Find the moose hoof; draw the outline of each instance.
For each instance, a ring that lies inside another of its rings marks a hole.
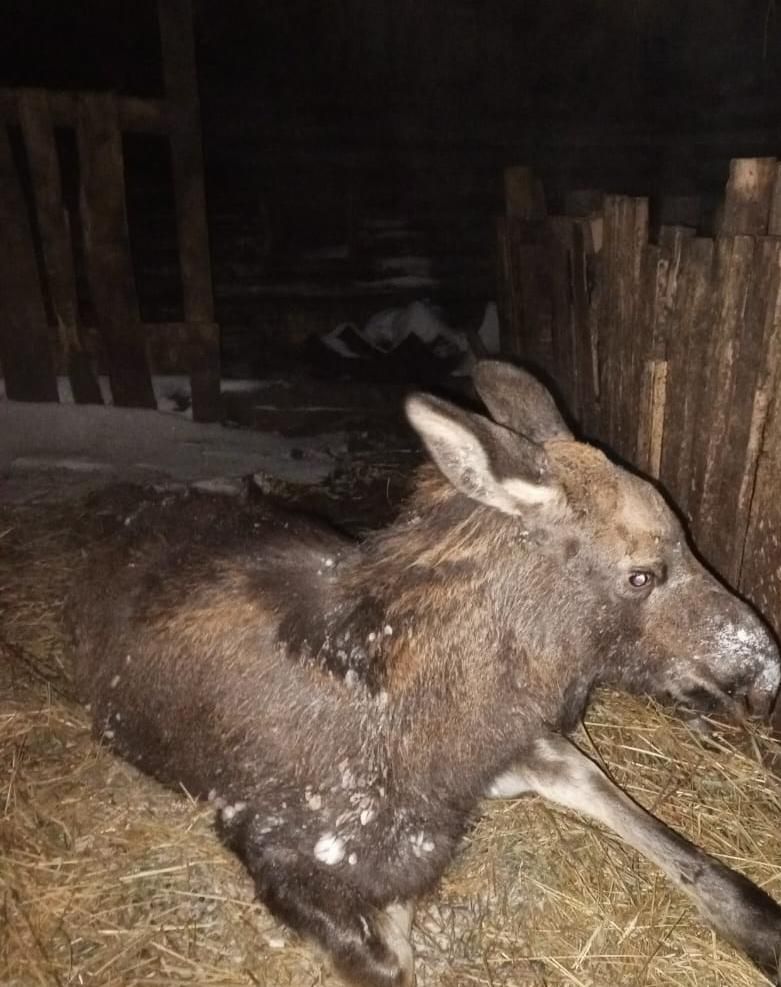
[[[341,944],[335,943],[331,950],[332,966],[344,983],[354,987],[415,987],[414,960],[409,938],[413,910],[412,906],[394,903],[383,910],[370,909],[356,917],[362,931],[357,939],[353,936]]]
[[[385,912],[378,918],[378,929],[388,949],[396,955],[400,969],[401,978],[398,982],[400,987],[415,987],[414,958],[410,938],[414,907],[411,903],[392,903],[386,907]]]

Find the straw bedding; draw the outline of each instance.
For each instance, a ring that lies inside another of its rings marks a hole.
[[[84,502],[0,509],[0,984],[16,987],[39,985],[250,985],[308,987],[336,984],[319,958],[253,902],[251,884],[238,862],[217,843],[206,806],[164,789],[112,756],[90,739],[87,717],[71,696],[61,621],[61,604],[82,548],[103,523]],[[706,929],[685,899],[651,866],[609,834],[536,798],[489,804],[437,894],[420,903],[413,935],[420,987],[538,987],[542,985],[748,987],[765,979]],[[745,872],[771,893],[781,897],[781,784],[766,764],[781,752],[763,731],[723,727],[708,741],[665,711],[642,701],[608,694],[595,702],[580,740],[639,801],[723,860]]]

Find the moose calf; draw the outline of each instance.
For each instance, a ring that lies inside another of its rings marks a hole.
[[[759,618],[696,562],[678,521],[654,487],[573,438],[545,388],[525,371],[489,360],[477,366],[474,383],[493,420],[427,396],[411,396],[405,410],[434,462],[422,470],[406,511],[391,525],[356,544],[306,517],[270,511],[254,524],[228,524],[211,515],[193,529],[184,503],[172,530],[113,538],[93,555],[70,607],[76,679],[93,712],[95,729],[117,752],[159,780],[216,802],[220,836],[245,862],[261,899],[275,916],[325,949],[345,982],[368,987],[414,984],[409,932],[414,901],[438,882],[485,795],[509,798],[532,792],[597,819],[657,864],[717,930],[775,978],[781,939],[781,910],[765,892],[683,839],[636,804],[568,740],[597,684],[689,702],[767,712],[780,682],[779,653]]]

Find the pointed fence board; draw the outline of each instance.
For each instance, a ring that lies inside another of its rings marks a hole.
[[[642,375],[639,406],[637,412],[637,445],[634,464],[656,479],[661,475],[666,420],[668,415],[668,394],[672,390],[670,364],[677,363],[670,355],[671,347],[675,346],[676,340],[672,338],[674,317],[681,302],[678,295],[681,272],[683,244],[694,236],[694,230],[688,227],[661,227],[658,245],[647,243],[644,253],[641,280],[638,330],[643,336]]]
[[[781,631],[781,498],[778,493],[781,488],[781,390],[776,380],[776,387],[763,393],[770,402],[755,479],[750,519],[744,544],[739,587],[770,622],[777,634]]]
[[[607,196],[604,208],[604,239],[600,272],[602,291],[599,313],[600,385],[603,438],[623,457],[631,461],[635,453],[637,406],[639,402],[641,371],[640,355],[642,342],[635,334],[635,320],[641,273],[643,251],[648,239],[648,200],[619,196]]]
[[[591,299],[592,282],[596,257],[591,218],[562,216],[550,218],[547,241],[547,263],[551,296],[552,335],[551,368],[561,396],[571,416],[584,433],[593,433],[598,415],[599,387],[599,366]]]
[[[576,420],[581,418],[580,393],[582,388],[579,381],[580,371],[576,361],[575,319],[576,315],[573,302],[574,286],[572,282],[574,243],[574,222],[566,217],[555,217],[550,220],[547,247],[547,259],[551,290],[552,340],[552,363],[556,373],[556,380],[563,400],[570,413]]]
[[[725,437],[736,397],[737,364],[739,357],[740,339],[753,272],[755,241],[752,236],[721,237],[716,241],[713,272],[715,290],[713,316],[707,347],[692,355],[692,359],[704,361],[704,381],[697,412],[697,428],[701,437],[693,447],[691,496],[688,505],[694,536],[705,557],[721,572],[728,558],[727,540],[724,536],[725,505],[722,501],[721,475],[726,458],[736,453],[725,446]]]
[[[497,229],[498,233],[499,275],[502,286],[500,312],[503,350],[530,362],[544,370],[550,370],[552,339],[552,304],[545,244],[546,231],[545,224],[538,220],[527,221],[508,217],[499,219]]]
[[[660,461],[659,477],[681,510],[690,520],[691,476],[695,432],[701,394],[704,387],[704,361],[700,355],[707,346],[712,321],[711,310],[713,288],[712,275],[714,245],[712,240],[705,238],[679,238],[672,247],[671,262],[675,280],[674,290],[668,278],[665,300],[672,305],[667,314],[668,321],[666,402]]]
[[[722,572],[732,585],[738,586],[741,578],[745,544],[756,480],[761,441],[765,430],[770,397],[779,385],[779,363],[781,355],[781,240],[764,238],[757,242],[753,280],[741,329],[735,376],[734,396],[722,447],[728,453],[722,457],[720,476],[720,540],[724,547],[724,561],[716,560]]]
[[[596,259],[591,223],[590,219],[575,218],[572,225],[572,250],[570,260],[570,275],[574,350],[573,361],[576,371],[576,404],[579,410],[579,421],[584,434],[593,435],[597,426],[599,394],[599,374],[597,341],[591,303],[592,281]]]
[[[29,216],[14,160],[6,126],[0,122],[0,268],[0,363],[5,379],[6,394],[10,399],[26,401],[58,401],[57,383],[49,329],[47,321]]]
[[[659,283],[666,273],[661,247],[647,243],[643,256],[638,305],[638,331],[642,333],[644,342],[643,350],[640,356],[640,387],[637,410],[635,450],[635,465],[658,477],[658,463],[664,405],[666,400],[666,342],[659,331],[657,320],[658,297],[660,293]]]
[[[596,322],[595,330],[598,347],[599,385],[599,408],[598,437],[615,448],[617,425],[617,389],[615,385],[619,355],[618,299],[621,239],[620,232],[620,197],[608,196],[604,205],[604,233],[599,266],[599,303],[595,310]]]
[[[781,235],[781,164],[776,164],[775,169],[768,220],[768,234],[774,236]]]

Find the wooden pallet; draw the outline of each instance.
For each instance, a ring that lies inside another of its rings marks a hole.
[[[156,324],[141,321],[128,231],[122,135],[128,132],[160,135],[169,139],[177,225],[184,319],[178,332],[165,325],[167,345],[179,370],[190,374],[194,418],[208,422],[220,418],[220,369],[219,332],[214,315],[190,0],[159,0],[158,12],[166,96],[161,99],[128,98],[109,93],[0,90],[0,359],[9,399],[57,401],[56,366],[65,367],[77,403],[101,402],[95,370],[97,354],[88,346],[93,334],[84,326],[76,290],[76,249],[83,255],[90,302],[99,333],[101,358],[110,379],[113,400],[118,406],[155,407],[149,356],[156,351]],[[79,185],[78,217],[71,215],[63,197],[55,127],[73,131],[78,149]],[[9,137],[18,129],[22,139],[17,148]],[[75,230],[82,231],[78,245]]]

